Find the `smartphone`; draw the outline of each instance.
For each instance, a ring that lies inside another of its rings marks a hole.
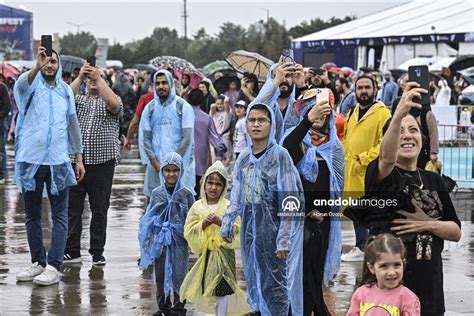
[[[294,63],[294,53],[292,49],[283,49],[281,57],[281,61],[284,63],[288,63],[289,62]]]
[[[53,56],[52,55],[52,35],[42,35],[41,38],[41,46],[45,47],[46,49],[46,55],[49,57]]]
[[[96,57],[94,56],[89,56],[86,58],[86,62],[90,64],[90,66],[95,67],[96,67]]]
[[[419,66],[410,66],[408,69],[408,77],[409,77],[408,81],[417,82],[420,86],[422,88],[428,91],[428,93],[422,94],[422,99],[414,98],[413,101],[422,105],[430,105],[430,97],[429,93],[430,89],[429,85],[430,79],[429,73],[428,66],[424,65]]]
[[[315,76],[318,75],[320,76],[323,75],[323,69],[319,68],[315,68],[312,72],[313,72]]]
[[[329,89],[327,88],[317,88],[316,91],[316,104],[318,104],[322,101],[325,101],[329,103]]]

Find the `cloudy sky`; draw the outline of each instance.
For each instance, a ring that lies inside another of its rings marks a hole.
[[[166,27],[178,30],[179,34],[183,35],[183,25],[181,17],[183,8],[183,0],[147,1],[138,2],[124,1],[102,1],[84,0],[80,2],[58,1],[32,1],[0,0],[0,2],[16,8],[21,7],[33,13],[34,25],[34,38],[39,39],[42,34],[48,34],[57,33],[61,36],[69,32],[76,32],[79,26],[80,30],[91,32],[96,37],[104,37],[109,39],[109,43],[119,42],[123,44],[149,35],[155,27]],[[267,14],[281,23],[285,23],[288,28],[318,17],[325,20],[333,16],[342,17],[349,15],[360,17],[402,4],[408,1],[382,1],[375,0],[353,1],[323,1],[319,0],[305,1],[268,1],[262,0],[258,2],[246,0],[234,1],[224,0],[216,1],[188,0],[188,37],[203,26],[210,35],[219,32],[219,26],[228,21],[247,27],[251,24],[267,18]]]

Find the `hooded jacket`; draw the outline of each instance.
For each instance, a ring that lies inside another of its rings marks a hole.
[[[265,105],[271,115],[271,130],[267,147],[264,153],[257,159],[252,152],[253,142],[247,134],[247,147],[239,156],[235,164],[229,209],[223,219],[221,230],[221,236],[228,238],[233,238],[235,233],[233,225],[239,215],[242,221],[240,235],[245,274],[247,285],[247,300],[254,311],[258,311],[267,316],[287,316],[291,305],[293,315],[303,315],[302,254],[303,229],[304,217],[304,199],[301,181],[298,173],[287,150],[275,143],[275,115],[271,108]],[[289,251],[289,256],[285,259],[277,259],[276,254],[280,251]],[[288,201],[300,207],[296,210],[292,208],[287,212]],[[248,109],[247,118],[250,114],[255,103]]]
[[[14,96],[19,110],[15,133],[15,171],[14,180],[19,190],[34,191],[36,187],[35,175],[40,165],[49,165],[51,173],[51,193],[55,195],[70,186],[77,184],[69,155],[82,153],[81,133],[76,113],[74,97],[72,90],[62,79],[62,68],[58,54],[59,67],[55,79],[55,85],[51,86],[39,71],[30,86],[28,82],[29,71],[19,77],[14,89]]]
[[[195,118],[193,110],[190,104],[180,97],[176,95],[175,84],[171,74],[165,70],[159,70],[153,77],[155,87],[157,75],[165,75],[169,85],[169,93],[167,98],[162,101],[159,97],[154,88],[154,100],[146,106],[141,116],[139,132],[139,149],[142,162],[147,165],[145,175],[144,194],[150,196],[152,190],[160,184],[158,173],[155,171],[151,163],[151,159],[156,159],[159,163],[167,152],[176,152],[183,157],[183,185],[194,193],[195,181],[194,129]]]

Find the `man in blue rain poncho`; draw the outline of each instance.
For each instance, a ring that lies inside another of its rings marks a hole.
[[[295,106],[295,83],[292,74],[295,70],[297,66],[303,68],[299,65],[295,65],[292,63],[279,63],[271,66],[268,72],[267,79],[253,103],[261,103],[269,105],[275,116],[275,137],[278,144],[287,129],[295,126],[299,123],[299,118]],[[304,86],[304,81],[302,81],[301,86]]]
[[[267,316],[287,316],[291,310],[292,315],[303,315],[302,254],[304,203],[300,178],[287,151],[275,143],[275,118],[270,107],[263,104],[255,104],[250,107],[247,118],[248,143],[249,147],[242,152],[236,162],[230,201],[231,205],[223,220],[221,235],[226,241],[231,241],[234,235],[232,226],[238,216],[241,216],[241,240],[242,254],[247,287],[247,301],[254,311]]]
[[[155,97],[145,108],[141,118],[139,132],[139,146],[141,159],[146,165],[144,191],[145,195],[150,197],[152,190],[160,184],[160,180],[159,176],[161,161],[165,154],[171,152],[177,152],[183,159],[183,168],[182,183],[194,193],[195,181],[194,138],[194,114],[191,106],[183,99],[176,95],[174,80],[170,72],[165,70],[161,70],[154,74]]]
[[[23,192],[27,235],[31,256],[32,266],[25,271],[17,275],[17,281],[32,281],[37,284],[48,285],[59,282],[59,268],[63,261],[68,229],[68,196],[69,186],[75,185],[84,178],[85,171],[82,159],[82,147],[80,130],[75,110],[74,96],[69,86],[61,80],[62,73],[58,54],[54,51],[51,57],[46,57],[46,48],[39,46],[35,68],[20,76],[15,86],[14,95],[19,111],[15,134],[15,172],[14,179],[18,188]],[[46,252],[43,245],[41,221],[42,209],[42,195],[45,182],[51,206],[53,224],[51,236],[51,245],[46,259]],[[77,161],[75,173],[72,167],[69,154],[75,155]]]
[[[305,196],[306,216],[304,227],[303,254],[304,316],[316,315],[321,316],[327,316],[331,315],[324,301],[322,284],[328,285],[339,270],[341,258],[341,206],[329,206],[324,202],[338,200],[342,195],[344,168],[344,157],[343,148],[337,136],[334,115],[327,100],[320,101],[317,105],[315,94],[309,89],[307,94],[314,95],[310,98],[304,98],[302,106],[303,112],[302,119],[297,126],[288,130],[282,139],[283,146],[287,149],[301,176]],[[302,72],[296,76],[304,76]]]
[[[186,315],[185,303],[180,301],[179,294],[180,288],[188,270],[188,245],[184,237],[184,226],[187,214],[194,202],[193,194],[182,182],[183,167],[181,158],[175,151],[164,155],[161,161],[160,180],[161,184],[152,191],[150,203],[144,216],[140,221],[139,237],[141,252],[140,267],[143,271],[150,265],[154,263],[154,276],[156,288],[156,295],[159,315],[172,313],[174,315]],[[173,301],[170,300],[173,292]]]

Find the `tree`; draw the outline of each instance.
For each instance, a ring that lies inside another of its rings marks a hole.
[[[333,17],[326,22],[320,18],[312,19],[310,22],[304,21],[299,25],[293,27],[288,31],[289,35],[295,38],[301,37],[313,33],[318,32],[327,28],[348,22],[355,19],[355,16],[346,16],[345,18],[341,19]]]
[[[64,36],[59,38],[60,50],[60,54],[69,55],[85,58],[90,55],[94,55],[97,47],[97,43],[95,38],[90,32],[83,32],[72,34],[74,33],[69,33]]]

